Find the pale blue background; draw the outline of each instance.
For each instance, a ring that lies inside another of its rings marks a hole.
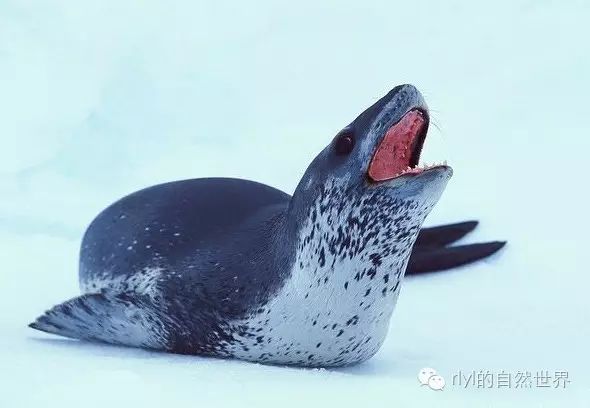
[[[175,404],[185,406],[351,406],[590,406],[588,340],[590,333],[588,250],[588,123],[590,7],[586,1],[346,1],[203,2],[191,1],[46,1],[0,0],[0,309],[0,406],[98,406],[125,403],[143,407]],[[490,260],[449,273],[406,281],[386,344],[374,359],[356,368],[337,371],[291,369],[169,355],[55,340],[26,328],[26,324],[46,308],[77,294],[77,251],[82,231],[96,213],[123,194],[155,183],[182,178],[222,175],[255,179],[292,192],[305,167],[335,133],[396,84],[410,82],[422,90],[432,110],[433,122],[425,155],[430,160],[448,159],[456,173],[428,224],[478,217],[483,224],[469,240],[508,238],[510,246]],[[571,382],[567,389],[482,390],[451,387],[439,393],[419,387],[415,374],[424,366],[433,366],[450,381],[457,370],[569,370]]]

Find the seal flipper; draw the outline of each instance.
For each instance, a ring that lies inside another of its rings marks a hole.
[[[457,241],[475,229],[479,221],[467,221],[459,223],[427,228],[425,228],[420,231],[407,266],[406,275],[417,274],[445,270],[464,265],[484,258],[493,254],[503,247],[507,243],[504,241],[496,241],[490,242],[456,246],[446,246]]]
[[[475,229],[478,224],[478,221],[468,221],[464,222],[421,229],[414,245],[414,250],[418,247],[442,247],[457,241]]]
[[[56,306],[38,318],[29,327],[49,333],[77,339],[153,349],[166,349],[167,340],[166,319],[157,311],[152,302],[147,296],[126,293],[112,294],[104,292],[84,295],[74,298]]]
[[[492,242],[435,248],[417,248],[412,254],[409,260],[406,275],[432,272],[449,269],[467,264],[489,256],[501,249],[507,243],[504,241],[494,241]]]

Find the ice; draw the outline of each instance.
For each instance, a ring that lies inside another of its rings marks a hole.
[[[590,406],[588,342],[590,331],[589,275],[586,260],[588,241],[588,179],[590,59],[586,40],[590,34],[590,9],[585,1],[401,2],[298,1],[294,2],[101,1],[97,2],[6,0],[0,3],[0,239],[1,249],[0,406],[131,406],[354,406],[519,406]],[[445,273],[406,280],[385,345],[371,361],[355,367],[336,370],[306,370],[166,354],[76,342],[35,332],[25,326],[44,310],[78,294],[77,257],[81,235],[92,217],[113,201],[139,188],[169,180],[216,175],[253,179],[292,192],[310,160],[362,110],[399,83],[413,83],[424,93],[434,121],[425,150],[428,162],[447,159],[455,174],[428,225],[479,218],[481,225],[466,241],[508,239],[507,247],[487,261]],[[453,385],[453,374],[474,371],[568,371],[570,382],[565,389],[481,389]],[[435,392],[419,384],[417,374],[422,367],[432,367],[446,379],[445,391]]]

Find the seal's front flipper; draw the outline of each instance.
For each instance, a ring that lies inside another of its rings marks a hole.
[[[507,243],[504,241],[496,241],[492,242],[456,246],[440,247],[415,247],[409,260],[406,272],[406,274],[416,274],[444,270],[467,264],[486,257],[493,254],[503,247]]]
[[[478,224],[478,221],[468,221],[459,223],[421,229],[414,246],[414,250],[418,247],[443,247],[456,241],[462,238],[467,234],[475,229]]]
[[[67,301],[54,307],[28,326],[32,328],[49,333],[77,339],[154,349],[165,349],[166,339],[165,321],[148,297],[135,294],[110,294],[104,293],[86,294]]]

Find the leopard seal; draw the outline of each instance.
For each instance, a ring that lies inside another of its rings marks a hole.
[[[429,123],[428,109],[419,91],[409,84],[394,88],[345,127],[311,163],[292,196],[268,186],[240,179],[209,178],[178,181],[150,187],[126,196],[100,213],[87,229],[82,242],[79,267],[81,295],[56,306],[29,324],[34,329],[72,338],[179,353],[239,359],[262,363],[316,367],[333,367],[359,363],[372,357],[383,344],[414,244],[426,216],[435,205],[453,172],[446,164],[419,168],[418,161]],[[456,225],[449,229],[451,242],[474,226]],[[446,235],[425,233],[423,237],[427,245]]]

